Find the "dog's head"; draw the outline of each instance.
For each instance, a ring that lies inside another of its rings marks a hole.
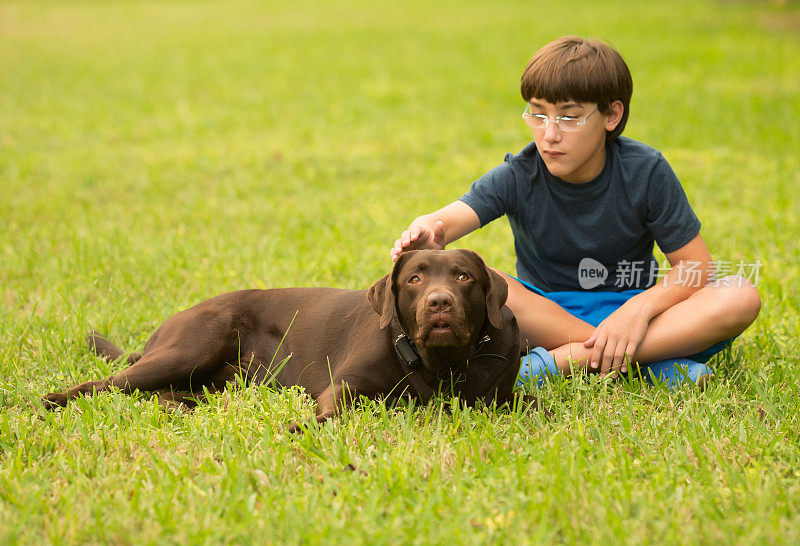
[[[501,276],[486,266],[478,254],[469,250],[422,250],[404,252],[398,258],[391,273],[376,282],[369,290],[367,296],[372,306],[380,316],[380,328],[386,328],[396,318],[402,328],[421,348],[460,348],[468,346],[475,338],[487,320],[497,329],[502,327],[501,309],[506,301],[508,289],[507,284]]]

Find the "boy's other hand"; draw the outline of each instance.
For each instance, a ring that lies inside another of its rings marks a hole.
[[[602,376],[619,371],[626,372],[628,363],[632,360],[648,329],[650,317],[639,309],[634,302],[630,300],[599,324],[588,340],[584,341],[584,347],[593,349],[589,364],[591,369],[599,371]]]
[[[402,252],[409,250],[431,249],[438,250],[444,249],[446,245],[445,224],[441,220],[434,223],[432,227],[422,223],[418,224],[414,223],[406,230],[402,232],[400,238],[396,240],[393,247],[390,251],[391,260],[395,262]]]

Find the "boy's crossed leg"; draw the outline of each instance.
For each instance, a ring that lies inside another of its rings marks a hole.
[[[760,298],[754,286],[745,277],[729,276],[710,283],[687,298],[653,318],[635,354],[627,356],[631,361],[643,364],[671,358],[686,357],[700,352],[717,343],[737,336],[755,320],[760,309]],[[568,376],[572,364],[594,371],[588,365],[594,348],[584,346],[584,341],[590,337],[595,327],[570,313],[553,301],[530,290],[514,278],[504,275],[509,285],[508,305],[516,315],[522,336],[522,350],[526,352],[537,346],[543,347],[549,351],[561,372]]]

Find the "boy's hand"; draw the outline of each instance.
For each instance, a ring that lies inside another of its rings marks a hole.
[[[584,342],[585,347],[594,349],[590,358],[589,365],[592,369],[599,370],[602,377],[610,372],[620,370],[626,373],[628,363],[632,360],[649,327],[650,315],[633,302],[629,301],[618,309],[599,324],[589,339]]]
[[[390,252],[392,261],[396,261],[400,254],[404,251],[409,250],[432,249],[439,250],[444,249],[446,245],[445,230],[445,225],[443,221],[438,221],[431,227],[422,223],[418,224],[413,223],[407,230],[403,231],[400,238],[396,240],[394,245]]]

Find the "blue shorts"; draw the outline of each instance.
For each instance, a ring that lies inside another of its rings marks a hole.
[[[642,289],[638,289],[616,292],[569,291],[545,292],[531,284],[512,276],[527,289],[556,303],[573,315],[596,327],[607,317],[632,297],[642,292]],[[684,357],[697,362],[705,363],[714,355],[722,351],[731,345],[735,337],[717,343],[701,352]]]

